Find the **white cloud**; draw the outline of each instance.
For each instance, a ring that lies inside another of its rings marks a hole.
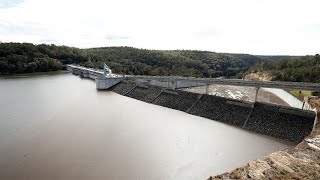
[[[0,9],[0,41],[13,41],[39,43],[52,43],[80,47],[119,46],[123,45],[152,49],[191,49],[208,50],[220,52],[230,52],[260,54],[298,54],[298,55],[319,53],[320,31],[320,17],[318,10],[320,4],[319,0],[241,0],[197,0],[191,1],[183,0],[65,0],[27,0],[15,6]]]

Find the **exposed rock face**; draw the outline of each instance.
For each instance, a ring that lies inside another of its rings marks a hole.
[[[314,97],[309,97],[308,99],[308,103],[314,108],[316,108],[319,113],[320,111],[320,97],[318,96],[319,97],[316,96],[312,96]]]
[[[315,152],[307,149],[298,151],[290,149],[285,150],[281,151],[268,155],[266,159],[262,160],[257,160],[249,162],[245,167],[239,168],[229,173],[208,178],[211,179],[319,179],[320,177],[319,154],[315,154]]]
[[[211,177],[208,179],[275,179],[285,179],[283,180],[292,179],[320,179],[320,123],[318,123],[316,127],[310,136],[309,136],[294,148],[288,148],[284,150],[269,154],[264,160],[256,160],[249,162],[246,166],[238,168],[230,172],[224,174]]]
[[[248,80],[255,80],[266,81],[270,81],[272,80],[272,76],[267,73],[259,72],[255,73],[251,73],[245,76],[245,79]]]

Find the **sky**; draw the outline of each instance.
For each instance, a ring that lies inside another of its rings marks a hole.
[[[82,48],[113,46],[129,46],[148,49],[163,49],[167,50],[180,49],[207,50],[216,52],[245,53],[261,55],[312,55],[320,53],[320,0],[315,0],[0,0],[0,42],[28,42],[38,44],[49,44],[64,45]]]

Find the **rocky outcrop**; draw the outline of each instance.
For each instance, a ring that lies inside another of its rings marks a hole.
[[[247,80],[255,80],[266,81],[270,81],[272,80],[272,76],[270,74],[263,72],[258,72],[254,73],[251,73],[246,75],[245,78]]]

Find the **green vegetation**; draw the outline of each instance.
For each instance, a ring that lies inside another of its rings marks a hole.
[[[172,51],[148,50],[129,47],[112,47],[85,49],[81,49],[63,46],[49,45],[35,45],[28,43],[0,43],[0,75],[52,71],[64,69],[64,64],[79,64],[87,67],[98,68],[102,68],[103,63],[109,64],[114,73],[142,75],[172,75],[202,77],[217,77],[221,76],[230,77],[240,74],[246,71],[253,65],[264,60],[257,56],[245,54],[233,54],[217,53],[206,51],[176,50]]]
[[[287,58],[282,60],[274,61],[265,61],[257,64],[252,67],[251,67],[247,73],[254,72],[267,72],[273,76],[273,80],[282,81],[308,82],[320,83],[320,55],[316,54],[315,56],[307,56],[296,58],[291,58],[293,59]]]
[[[64,46],[48,45],[35,45],[28,43],[0,43],[0,75],[55,71],[64,69],[64,64],[79,64],[87,67],[98,68],[102,68],[104,62],[108,64],[115,73],[125,74],[146,75],[172,75],[202,77],[218,77],[222,76],[229,77],[241,77],[243,72],[267,72],[273,76],[273,80],[307,82],[316,82],[320,83],[320,55],[300,57],[280,56],[257,56],[245,54],[236,54],[218,53],[206,51],[178,50],[168,51],[140,49],[129,47],[108,47],[100,48],[82,49]]]
[[[312,91],[298,90],[294,90],[290,91],[290,93],[299,99],[303,100],[305,96],[311,96],[312,95]]]
[[[259,55],[260,58],[267,60],[276,61],[286,59],[297,59],[301,57],[302,56],[292,56],[276,55],[271,55],[267,56]]]
[[[81,50],[75,48],[71,48],[62,46],[48,45],[40,45],[36,46],[32,44],[26,43],[21,44],[19,43],[0,43],[0,75],[13,74],[40,72],[56,71],[64,68],[64,64],[71,63],[79,63],[84,61],[83,54]]]

